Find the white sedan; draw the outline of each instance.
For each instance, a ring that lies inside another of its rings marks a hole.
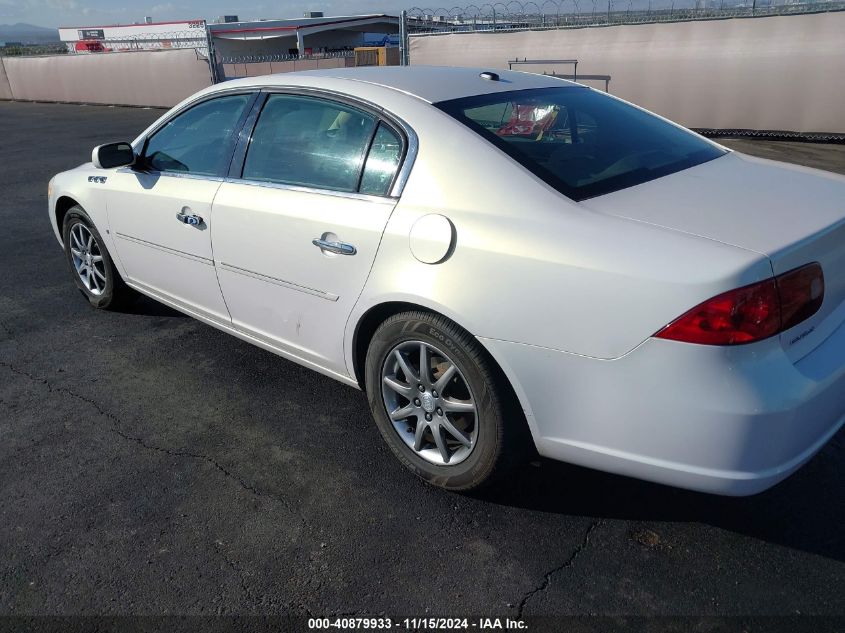
[[[845,423],[845,177],[741,155],[605,93],[547,76],[476,69],[412,67],[318,71],[242,79],[205,89],[169,111],[134,141],[97,147],[92,162],[58,175],[50,183],[49,216],[77,287],[96,308],[112,308],[138,291],[211,325],[366,392],[377,426],[399,460],[424,480],[451,490],[467,490],[493,481],[534,450],[550,458],[685,488],[732,495],[756,494],[788,476],[814,455]]]

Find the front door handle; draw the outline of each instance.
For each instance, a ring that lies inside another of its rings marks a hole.
[[[176,219],[185,224],[192,226],[201,226],[204,222],[202,217],[194,214],[185,213],[191,210],[186,208],[176,214]]]
[[[337,241],[330,241],[320,238],[316,238],[312,240],[312,244],[324,251],[336,254],[352,256],[358,252],[354,245]]]

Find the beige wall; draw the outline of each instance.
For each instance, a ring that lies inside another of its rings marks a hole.
[[[0,100],[8,100],[13,98],[10,85],[5,71],[4,62],[4,58],[0,57]]]
[[[611,75],[610,92],[685,125],[700,128],[776,130],[845,133],[845,11],[818,14],[539,31],[456,34],[410,38],[411,64],[478,66],[508,69],[507,61],[515,58],[544,59],[579,59],[578,73]],[[537,66],[520,68],[534,72],[572,73],[572,66]],[[595,87],[603,87],[603,82],[588,82]]]
[[[12,98],[22,100],[98,103],[121,105],[162,106],[169,107],[212,83],[208,63],[192,49],[163,51],[138,51],[134,52],[84,55],[65,55],[45,57],[20,57],[4,58],[3,62],[10,86]]]

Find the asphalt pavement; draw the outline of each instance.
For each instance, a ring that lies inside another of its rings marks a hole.
[[[751,498],[725,498],[688,492],[546,461],[527,466],[504,485],[478,496],[456,495],[428,487],[404,471],[380,439],[363,394],[143,298],[123,312],[95,312],[74,287],[47,219],[46,187],[51,175],[89,160],[93,145],[132,138],[162,111],[0,101],[0,615],[354,614],[406,616],[665,615],[684,616],[845,615],[845,434],[840,434],[800,472],[770,491]],[[734,144],[745,151],[845,172],[845,146],[741,140]]]

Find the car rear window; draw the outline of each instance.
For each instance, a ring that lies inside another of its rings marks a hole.
[[[576,201],[631,187],[717,158],[726,152],[697,135],[603,93],[584,87],[567,86],[490,94],[442,102],[435,105],[475,131],[565,195]]]

